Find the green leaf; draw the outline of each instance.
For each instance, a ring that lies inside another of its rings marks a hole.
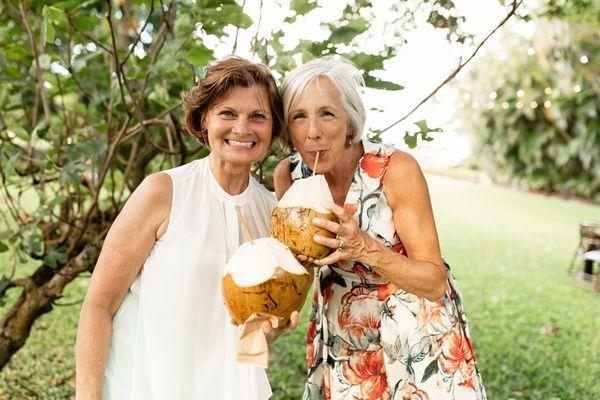
[[[5,243],[1,242],[0,243],[0,253],[8,252],[9,248]]]
[[[14,43],[9,43],[4,49],[7,58],[12,61],[20,61],[28,57],[31,57],[32,55],[28,46],[24,46],[20,44]]]
[[[50,22],[57,24],[62,24],[67,22],[66,17],[64,11],[54,6],[44,6],[42,11],[42,15]]]
[[[382,143],[382,139],[381,136],[383,132],[382,130],[374,130],[370,129],[370,133],[367,136],[370,141],[374,143]]]
[[[360,17],[351,21],[346,25],[339,28],[333,31],[328,40],[328,42],[335,43],[342,43],[347,44],[351,42],[356,36],[364,32],[368,29],[369,25],[367,21],[364,18]]]
[[[78,15],[72,15],[71,18],[74,26],[81,30],[90,30],[96,26],[100,23],[100,19],[93,15],[76,14]]]
[[[242,9],[239,5],[235,4],[229,4],[222,6],[221,10],[211,13],[210,17],[215,21],[223,23],[232,25],[238,27],[242,29],[247,29],[252,25],[253,21],[247,14],[243,13]]]
[[[411,134],[408,132],[407,131],[404,137],[404,142],[412,149],[416,147],[417,143],[417,135],[415,134]]]
[[[202,67],[208,64],[208,62],[214,59],[213,51],[202,44],[194,44],[192,48],[188,52],[186,58],[192,64],[197,67]]]
[[[436,357],[428,366],[427,366],[424,372],[421,382],[425,382],[426,381],[433,375],[438,372],[439,369],[438,365],[438,361]]]
[[[64,250],[60,249],[55,246],[48,252],[44,258],[44,263],[45,263],[55,269],[59,264],[63,264],[68,261],[68,257]]]
[[[41,253],[43,248],[43,244],[41,238],[41,236],[35,233],[33,233],[24,240],[23,243],[30,254],[39,254]]]
[[[22,127],[18,125],[9,125],[8,130],[14,133],[19,138],[27,141],[30,140],[30,136],[26,130]]]
[[[297,15],[304,15],[316,8],[319,6],[316,2],[309,0],[292,0],[290,4],[290,9],[294,11]]]
[[[45,39],[45,43],[53,43],[55,38],[55,31],[54,27],[51,22],[49,22],[47,18],[43,18],[43,34]]]
[[[380,70],[384,69],[384,61],[393,57],[393,54],[385,55],[376,55],[364,53],[360,52],[361,53],[353,53],[348,55],[348,57],[353,63],[356,67],[363,70],[367,72],[375,70]]]
[[[420,129],[419,134],[426,134],[430,132],[440,132],[443,130],[440,128],[432,128],[428,127],[426,120],[422,120],[415,122],[415,124]]]
[[[379,79],[370,75],[365,75],[364,77],[366,86],[370,88],[388,90],[403,90],[404,86],[391,82]]]

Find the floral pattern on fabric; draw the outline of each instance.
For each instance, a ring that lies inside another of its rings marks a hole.
[[[303,400],[438,400],[487,399],[472,348],[461,293],[448,267],[448,292],[441,300],[433,302],[399,289],[366,265],[359,262],[346,261],[319,268],[306,341],[308,377]],[[363,140],[364,153],[360,160],[344,204],[344,209],[356,219],[361,229],[397,253],[407,255],[406,251],[395,230],[392,213],[385,195],[385,176],[393,149]],[[292,156],[290,168],[293,180],[310,176],[312,172],[297,154]]]

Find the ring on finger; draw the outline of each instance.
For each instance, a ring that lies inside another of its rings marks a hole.
[[[343,251],[345,245],[345,241],[343,240],[344,239],[338,238],[339,242],[337,249],[337,250],[341,252],[342,251]]]

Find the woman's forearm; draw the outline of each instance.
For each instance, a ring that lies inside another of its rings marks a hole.
[[[102,400],[103,396],[103,381],[105,364],[108,354],[112,332],[112,317],[106,309],[84,303],[80,317],[77,335],[76,350],[76,400]]]
[[[440,299],[444,294],[446,290],[446,272],[445,267],[436,264],[432,262],[415,260],[393,251],[378,241],[372,239],[368,244],[364,252],[364,258],[360,261],[371,267],[377,272],[399,288],[429,300],[436,301]]]

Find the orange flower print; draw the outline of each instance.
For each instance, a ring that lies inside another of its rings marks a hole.
[[[428,394],[424,391],[417,388],[414,384],[410,383],[406,387],[403,395],[402,400],[429,400],[429,398]]]
[[[442,313],[445,309],[444,305],[442,301],[428,301],[423,298],[419,298],[421,315],[425,324],[431,325],[433,324],[437,325],[442,323]]]
[[[306,342],[307,346],[307,364],[309,369],[313,366],[314,358],[314,342],[316,335],[317,328],[316,325],[316,320],[312,319],[308,326]]]
[[[373,152],[365,154],[361,160],[361,169],[371,178],[382,178],[386,170],[389,163],[389,156],[385,153],[378,155]]]
[[[383,348],[376,351],[369,351],[363,350],[355,352],[348,361],[344,361],[342,365],[342,369],[344,376],[351,385],[360,385],[360,397],[354,397],[358,400],[385,400],[389,398],[387,391],[387,382],[383,354]]]
[[[366,282],[379,280],[381,278],[379,274],[367,268],[362,264],[358,262],[355,262],[353,266],[352,271],[353,272],[357,275],[364,281]]]
[[[378,296],[378,300],[380,301],[384,301],[391,295],[398,291],[398,288],[394,285],[390,283],[386,284],[382,284],[377,287]]]
[[[331,378],[330,369],[326,368],[324,372],[323,383],[323,388],[324,392],[325,400],[331,400],[331,396],[330,383]]]
[[[353,216],[356,212],[358,208],[358,203],[345,203],[343,207],[348,214]]]
[[[406,249],[405,248],[402,242],[398,242],[398,243],[394,245],[391,249],[393,251],[399,254],[406,255],[407,255]]]
[[[448,374],[453,375],[458,371],[462,380],[458,385],[470,388],[474,388],[472,377],[475,366],[472,349],[468,339],[462,333],[461,327],[457,327],[446,334],[443,339],[442,348],[442,353],[438,358],[441,368]]]
[[[379,312],[379,302],[377,296],[377,292],[372,292],[363,287],[356,287],[342,297],[340,311],[338,317],[339,326],[351,336],[355,337],[360,341],[364,333],[371,336],[380,328],[381,322]]]

